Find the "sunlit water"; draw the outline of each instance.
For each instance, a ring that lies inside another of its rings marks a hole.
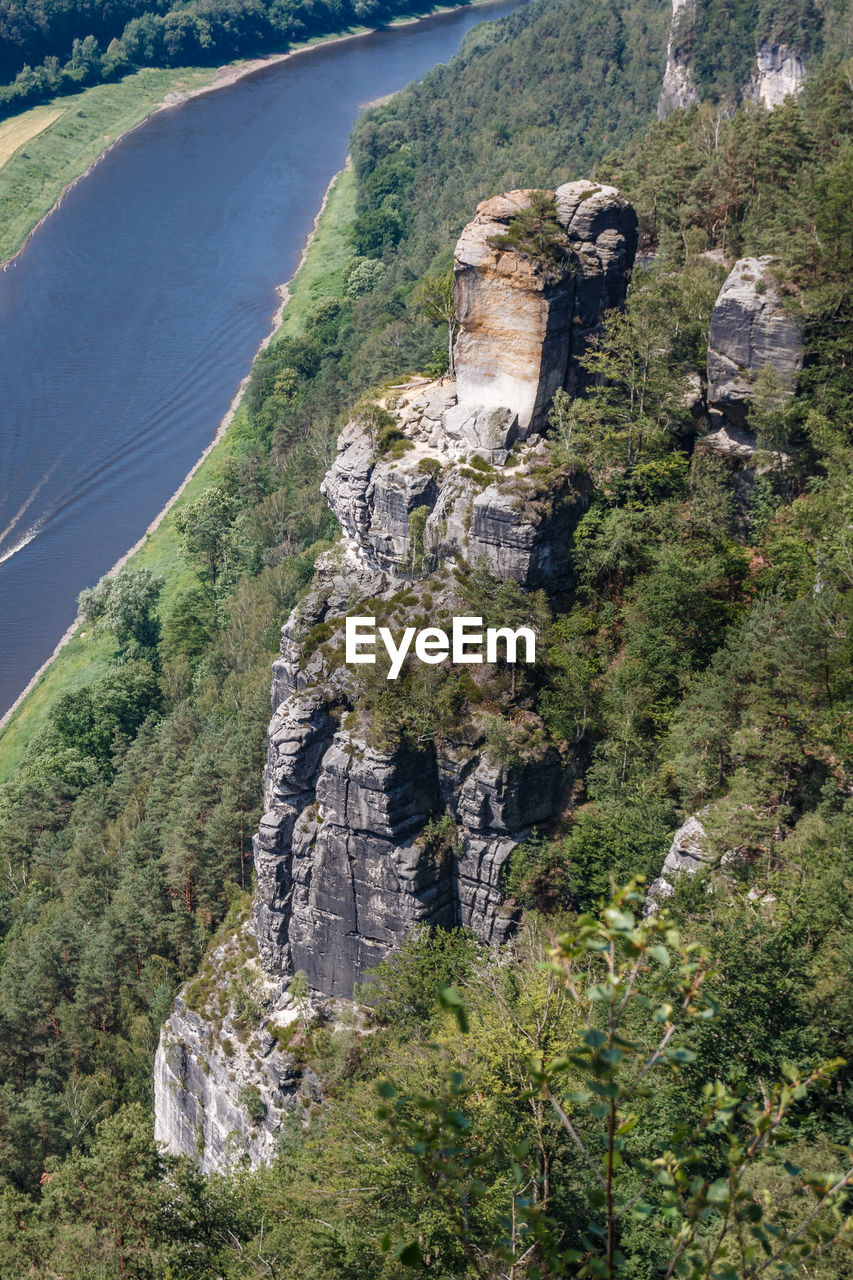
[[[144,531],[212,437],[277,308],[276,285],[291,275],[329,179],[343,165],[352,124],[361,105],[405,85],[454,53],[464,32],[480,20],[503,16],[516,8],[519,0],[506,0],[304,52],[284,64],[158,115],[123,141],[66,198],[17,259],[0,275],[0,713],[7,709],[71,622],[80,588],[95,582]]]

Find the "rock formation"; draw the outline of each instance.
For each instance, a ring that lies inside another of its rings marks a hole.
[[[672,15],[667,47],[667,58],[658,105],[658,117],[663,119],[674,110],[688,106],[698,101],[698,94],[694,85],[688,59],[679,46],[678,35],[680,24],[680,15],[688,0],[672,0]]]
[[[559,222],[566,232],[570,271],[556,280],[523,253],[490,244],[530,202],[530,192],[513,192],[482,203],[461,236],[454,256],[459,330],[456,384],[415,379],[351,420],[340,435],[338,454],[321,487],[343,530],[342,542],[318,562],[314,585],[283,628],[281,657],[275,665],[263,818],[256,841],[256,916],[261,957],[269,974],[304,970],[313,989],[347,997],[363,973],[391,951],[418,922],[467,925],[485,940],[502,940],[514,921],[501,902],[500,872],[512,850],[534,826],[555,814],[565,785],[566,765],[530,709],[516,716],[520,747],[510,762],[496,758],[474,701],[456,723],[416,744],[384,741],[363,711],[357,671],[341,662],[343,618],[349,613],[381,613],[395,629],[465,612],[450,564],[484,565],[497,577],[554,595],[572,585],[571,534],[587,503],[586,489],[552,463],[550,446],[538,435],[555,389],[578,382],[578,359],[606,309],[623,302],[636,245],[636,215],[616,190],[584,182],[565,184],[554,193]],[[483,671],[471,668],[472,699]]]
[[[772,275],[772,257],[757,258],[738,260],[724,283],[713,309],[710,326],[707,365],[709,407],[737,426],[746,426],[748,407],[758,374],[767,364],[773,368],[784,385],[793,389],[804,355],[802,323],[797,315],[784,307]]]
[[[757,50],[757,68],[745,95],[763,103],[770,110],[781,105],[788,96],[797,97],[805,81],[806,74],[803,59],[800,53],[786,45],[763,41]]]
[[[556,278],[539,262],[493,243],[507,228],[515,215],[530,205],[530,192],[516,191],[481,202],[457,244],[454,263],[456,312],[461,327],[456,346],[457,390],[460,415],[478,410],[504,410],[517,415],[517,432],[520,439],[544,425],[553,395],[560,386],[575,392],[582,375],[578,362],[606,309],[621,304],[633,264],[637,241],[637,218],[632,208],[614,188],[585,181],[564,184],[555,191],[558,222],[566,231],[568,253],[565,271]]]
[[[200,974],[178,997],[160,1036],[154,1068],[155,1140],[168,1152],[195,1157],[202,1173],[221,1169],[245,1157],[254,1166],[271,1158],[277,1150],[279,1134],[289,1118],[298,1122],[306,1105],[319,1096],[319,1083],[310,1071],[302,1070],[280,1044],[292,1038],[309,1012],[307,1001],[292,1000],[280,981],[272,982],[260,970],[253,931],[245,927],[215,949]]]
[[[663,864],[661,874],[651,884],[646,897],[645,914],[649,915],[658,908],[660,901],[672,896],[675,890],[672,882],[682,874],[695,875],[700,868],[709,865],[704,852],[704,843],[708,835],[698,815],[691,815],[675,833],[672,843]]]
[[[577,383],[577,360],[606,309],[624,300],[636,243],[636,216],[617,191],[576,182],[556,190],[557,210],[570,247],[571,277],[551,284],[525,256],[486,244],[531,197],[520,191],[483,204],[456,247],[457,297],[460,311],[459,382],[413,379],[364,408],[344,428],[322,490],[343,531],[338,544],[318,559],[311,587],[283,626],[280,658],[274,663],[263,816],[255,840],[254,924],[263,985],[262,1014],[230,1058],[220,1045],[223,1034],[233,1043],[234,1014],[207,1008],[221,983],[210,979],[202,1009],[185,992],[177,1002],[158,1049],[156,1085],[157,1134],[172,1150],[197,1151],[204,1167],[222,1166],[233,1152],[264,1160],[292,1100],[312,1087],[275,1044],[275,1020],[293,1016],[286,987],[299,970],[315,997],[352,997],[354,985],[420,924],[467,925],[485,942],[500,943],[515,926],[515,904],[503,902],[502,871],[517,844],[558,812],[573,774],[572,758],[550,740],[530,698],[516,698],[515,676],[499,665],[427,666],[403,674],[417,728],[402,733],[394,708],[383,717],[384,671],[344,663],[343,636],[346,615],[371,615],[398,635],[407,626],[443,625],[471,611],[462,588],[484,568],[511,587],[527,625],[544,600],[524,602],[523,591],[555,595],[573,585],[572,532],[588,503],[588,486],[556,462],[551,444],[539,434],[554,390]],[[487,693],[502,715],[488,717],[480,708]]]
[[[802,53],[786,44],[764,39],[758,44],[755,69],[748,81],[741,87],[738,98],[758,101],[771,110],[781,105],[788,96],[797,96],[805,81],[806,71]],[[662,120],[674,110],[689,106],[700,100],[692,75],[688,39],[689,21],[685,30],[685,11],[688,0],[672,0],[672,15],[667,47],[667,58],[658,105],[658,115]]]

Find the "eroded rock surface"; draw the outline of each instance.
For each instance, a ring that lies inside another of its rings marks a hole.
[[[556,474],[544,498],[537,499],[532,475],[549,461],[547,448],[536,437],[526,444],[517,442],[517,414],[507,410],[462,410],[451,387],[436,383],[401,389],[395,413],[407,450],[397,457],[378,457],[370,424],[359,418],[348,424],[338,440],[338,455],[321,487],[343,529],[353,577],[360,576],[369,594],[379,594],[391,580],[421,576],[446,559],[459,556],[473,567],[481,560],[499,577],[511,577],[529,589],[563,590],[572,585],[571,534],[587,503],[586,487]],[[413,535],[412,518],[419,509],[425,518],[422,532]],[[519,445],[510,461],[510,446]]]
[[[757,63],[756,71],[746,95],[753,97],[771,110],[781,105],[789,95],[796,98],[805,82],[806,74],[804,62],[800,53],[787,45],[763,41],[759,46],[756,57]]]
[[[521,438],[544,425],[553,395],[562,386],[574,392],[581,379],[579,360],[600,323],[603,310],[623,303],[636,252],[637,222],[634,210],[616,189],[585,181],[564,184],[555,191],[559,223],[565,230],[568,243],[567,270],[557,279],[549,268],[510,248],[498,248],[490,241],[504,233],[515,215],[530,204],[530,191],[515,191],[481,202],[473,221],[464,229],[456,248],[454,262],[456,313],[461,326],[456,345],[457,391],[460,413],[482,408],[509,410],[516,414]]]
[[[754,258],[748,257],[737,262],[724,283],[712,312],[707,361],[708,405],[737,426],[746,426],[749,402],[754,392],[756,379],[764,366],[771,365],[785,386],[793,390],[804,357],[803,324],[797,314],[785,308],[773,278],[771,257]]]
[[[675,890],[673,883],[681,874],[695,875],[700,868],[709,865],[704,850],[707,833],[698,815],[691,815],[676,832],[662,867],[661,875],[652,882],[646,898],[646,915],[656,910],[660,901],[672,896]]]
[[[757,49],[755,69],[745,84],[739,87],[736,98],[758,101],[771,110],[781,105],[788,96],[797,96],[805,82],[806,68],[801,51],[782,43],[762,39]],[[689,106],[700,101],[691,67],[690,29],[694,20],[687,8],[687,0],[672,0],[672,14],[667,49],[667,58],[658,105],[658,115],[662,120],[674,110]]]
[[[394,419],[393,444],[382,457],[369,411],[347,425],[339,439],[339,454],[321,486],[345,533],[341,543],[318,561],[315,581],[282,630],[282,655],[276,664],[265,783],[266,812],[254,844],[257,872],[256,921],[263,966],[272,974],[303,970],[313,989],[343,997],[418,924],[465,925],[489,943],[502,941],[515,924],[512,910],[502,905],[501,873],[511,852],[536,824],[549,820],[560,806],[567,768],[531,710],[518,720],[523,745],[513,763],[499,763],[473,707],[464,710],[459,733],[427,734],[421,746],[377,743],[375,727],[362,714],[357,671],[342,662],[346,614],[380,612],[398,636],[405,626],[467,613],[450,566],[460,561],[531,589],[562,590],[572,583],[571,535],[587,504],[586,490],[553,463],[550,445],[538,436],[519,441],[515,410],[464,410],[451,383],[415,381],[397,389],[380,407]],[[596,235],[596,204],[591,200],[582,213],[588,235]]]
[[[276,1154],[283,1124],[299,1121],[306,1105],[319,1098],[320,1086],[315,1074],[298,1066],[293,1056],[279,1047],[282,1032],[298,1030],[298,1022],[311,1014],[307,1001],[293,1000],[281,984],[266,978],[257,962],[252,932],[243,930],[215,950],[199,977],[182,990],[160,1035],[154,1070],[155,1139],[168,1153],[193,1157],[203,1173],[224,1169],[247,1157],[253,1167],[268,1161]],[[234,996],[237,991],[258,1005],[259,1019],[252,1025],[237,1013]]]

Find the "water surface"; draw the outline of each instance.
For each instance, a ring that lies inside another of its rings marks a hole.
[[[344,163],[351,126],[362,104],[397,90],[455,52],[463,34],[478,21],[511,13],[520,0],[504,0],[310,50],[231,86],[159,114],[122,141],[66,198],[0,278],[0,712],[7,709],[74,619],[77,592],[96,581],[145,530],[213,436],[277,308],[276,284],[291,276],[327,184]]]

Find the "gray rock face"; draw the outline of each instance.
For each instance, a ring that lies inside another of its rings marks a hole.
[[[558,483],[543,510],[532,504],[526,506],[511,492],[494,485],[488,487],[474,499],[466,555],[468,562],[474,566],[484,558],[492,574],[504,578],[511,578],[532,589],[543,587],[552,592],[568,589],[574,582],[571,555],[571,535],[586,506],[586,497],[567,484],[562,489]]]
[[[738,98],[760,102],[771,111],[782,104],[788,96],[797,96],[805,81],[806,71],[801,52],[786,45],[764,40],[759,44],[754,72],[745,85],[740,87]],[[658,105],[658,115],[662,120],[674,110],[686,107],[699,101],[690,63],[689,25],[686,31],[683,25],[683,15],[688,0],[672,0],[672,16],[667,48],[667,58]]]
[[[502,941],[515,921],[501,909],[500,875],[508,856],[533,825],[550,817],[562,792],[563,772],[555,750],[513,769],[491,762],[481,744],[445,743],[440,753],[402,748],[385,752],[370,747],[351,732],[339,730],[320,763],[315,783],[316,804],[294,817],[292,806],[279,804],[264,820],[262,830],[274,828],[283,837],[271,848],[258,839],[255,856],[264,859],[259,868],[256,917],[265,968],[304,970],[312,987],[329,995],[350,997],[354,982],[397,947],[416,924],[466,925],[486,941]],[[269,944],[269,908],[261,881],[262,865],[265,886],[293,886],[274,946]],[[453,818],[453,833],[432,834],[428,824],[443,812]],[[280,721],[298,728],[285,703]],[[272,765],[271,791],[281,790]]]
[[[803,325],[797,316],[783,307],[771,273],[772,257],[742,259],[737,262],[723,285],[712,312],[707,363],[709,405],[737,426],[746,426],[749,404],[756,377],[767,364],[773,368],[786,386],[793,388],[803,361]]]
[[[338,455],[321,487],[345,534],[351,564],[360,566],[371,595],[381,594],[383,583],[374,574],[409,578],[422,576],[443,560],[457,555],[473,566],[483,557],[493,573],[532,589],[563,590],[572,585],[571,534],[589,501],[585,487],[558,479],[544,501],[530,500],[533,485],[527,473],[545,460],[544,445],[538,438],[519,446],[517,439],[518,416],[514,411],[497,409],[465,410],[444,386],[433,384],[403,396],[395,414],[410,448],[397,459],[378,458],[368,429],[363,422],[350,422],[340,436]],[[285,643],[276,670],[276,692],[297,688],[289,649]],[[329,612],[329,597],[314,591],[301,611],[313,608],[314,623]],[[421,507],[428,511],[421,546],[412,546],[412,514]],[[510,446],[516,443],[519,463],[511,473],[504,470]],[[492,473],[496,479],[478,493],[477,483]],[[472,462],[486,466],[472,472]],[[294,627],[288,623],[288,643]]]
[[[756,70],[745,95],[763,103],[770,110],[782,104],[788,96],[797,97],[807,77],[805,66],[800,52],[786,45],[763,41],[759,46],[756,57],[757,63]]]
[[[686,107],[698,101],[698,94],[695,87],[687,56],[679,46],[680,15],[688,0],[672,0],[672,16],[667,48],[667,58],[658,106],[658,115],[662,120],[674,110]]]
[[[695,875],[702,866],[707,865],[704,849],[704,842],[707,837],[707,833],[698,815],[691,815],[676,833],[663,865],[661,875],[652,882],[647,895],[645,911],[647,915],[655,911],[660,900],[670,897],[675,893],[672,881],[682,874]]]
[[[579,360],[605,309],[623,303],[637,245],[637,220],[633,209],[615,189],[584,181],[564,184],[555,191],[559,220],[567,235],[570,268],[560,279],[552,279],[544,268],[514,250],[494,247],[489,241],[505,232],[513,217],[530,203],[530,191],[515,191],[481,202],[474,219],[463,231],[456,248],[454,263],[456,312],[460,325],[456,346],[457,391],[459,410],[504,409],[517,415],[520,438],[544,425],[553,395],[562,386],[574,393],[581,381]]]
[[[280,983],[270,983],[251,959],[242,973],[251,975],[252,995],[263,1011],[259,1024],[247,1029],[237,1025],[228,995],[228,961],[245,949],[246,937],[238,934],[218,949],[211,958],[213,1003],[223,1006],[198,1012],[188,1007],[186,993],[180,994],[160,1035],[154,1070],[155,1139],[166,1152],[195,1158],[202,1173],[224,1169],[247,1157],[252,1167],[268,1162],[277,1151],[280,1131],[289,1116],[300,1117],[304,1102],[317,1098],[319,1083],[313,1075],[296,1067],[290,1055],[277,1049],[271,1030],[287,1027],[302,1016],[300,1007],[283,992]]]

